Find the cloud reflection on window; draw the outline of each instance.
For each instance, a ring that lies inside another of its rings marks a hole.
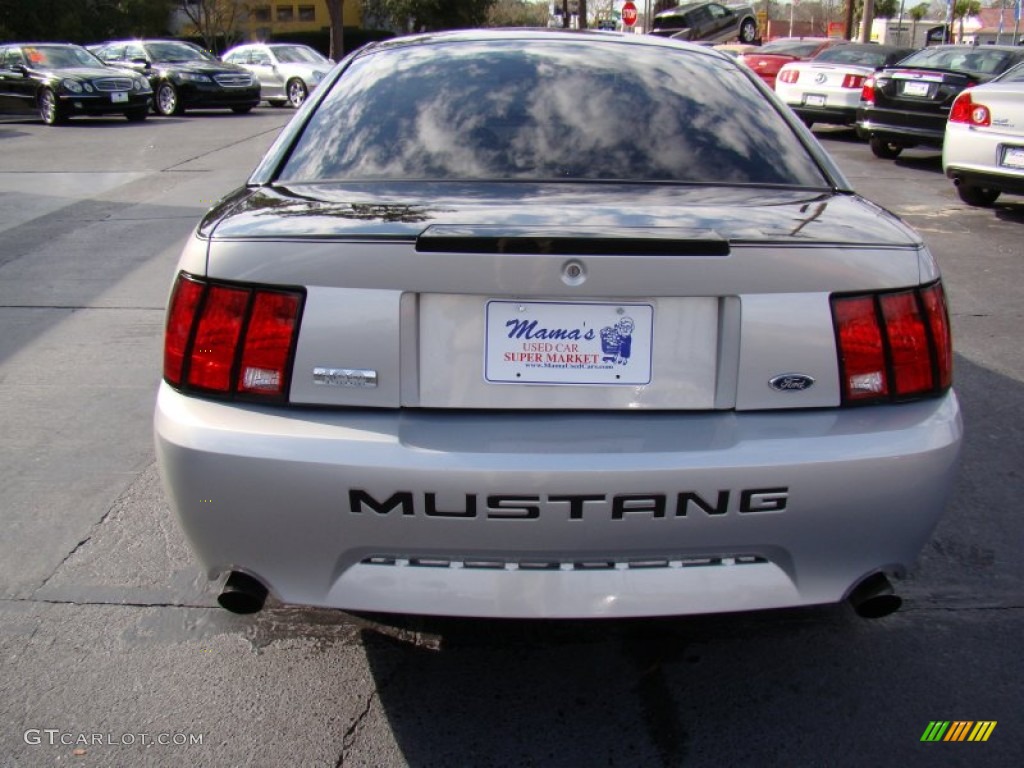
[[[312,117],[281,175],[283,181],[435,179],[442,180],[603,180],[824,186],[823,176],[781,116],[735,64],[704,53],[618,44],[594,45],[516,40],[484,43],[459,42],[383,50],[356,59]]]

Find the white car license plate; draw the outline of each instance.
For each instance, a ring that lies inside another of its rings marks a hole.
[[[807,94],[804,98],[804,102],[805,106],[811,106],[818,107],[825,106],[826,102],[826,96],[821,94]]]
[[[1004,152],[1001,165],[1007,167],[1024,169],[1024,147],[1007,147]]]
[[[491,300],[486,303],[485,381],[496,383],[571,385],[645,385],[651,382],[652,358],[653,304],[615,303],[543,302]]]
[[[129,99],[127,92],[111,92],[111,101],[114,103],[127,103]]]
[[[930,83],[926,82],[910,81],[904,81],[902,88],[902,94],[908,96],[928,96],[930,88]]]

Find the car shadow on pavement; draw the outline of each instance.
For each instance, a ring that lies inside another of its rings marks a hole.
[[[908,579],[896,583],[896,591],[907,599],[901,611],[878,620],[859,619],[847,605],[682,618],[580,621],[512,621],[362,616],[371,623],[360,635],[381,704],[365,716],[391,732],[402,759],[388,765],[589,766],[672,766],[760,764],[895,765],[933,764],[919,738],[936,711],[986,711],[986,717],[1009,716],[1021,702],[1020,692],[999,682],[1016,667],[1015,639],[1021,627],[1013,612],[1024,576],[1015,545],[1024,538],[1024,518],[1013,513],[1024,447],[1014,436],[1024,431],[1024,387],[1019,381],[958,356],[956,362],[958,393],[965,409],[966,435],[962,467],[950,506]],[[353,723],[345,734],[341,765],[372,755],[380,729]]]

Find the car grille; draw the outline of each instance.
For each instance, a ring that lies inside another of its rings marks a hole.
[[[98,91],[107,92],[130,91],[132,88],[132,80],[128,78],[105,78],[94,81],[94,86]]]
[[[219,74],[214,76],[214,80],[220,85],[227,88],[248,87],[252,85],[252,76],[247,74]]]
[[[736,566],[767,563],[766,559],[755,555],[715,556],[658,557],[637,559],[593,558],[565,561],[553,559],[537,558],[514,560],[483,558],[467,558],[461,559],[445,557],[417,556],[400,557],[388,555],[373,555],[362,559],[361,564],[383,566],[433,568],[457,568],[491,570],[550,570],[573,571],[615,570]]]

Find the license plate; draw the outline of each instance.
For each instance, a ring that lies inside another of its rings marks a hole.
[[[486,303],[485,313],[486,335],[484,372],[486,381],[496,383],[567,385],[642,385],[651,383],[654,305],[633,303],[526,302],[491,300]]]
[[[902,94],[908,96],[928,96],[930,89],[930,83],[926,82],[910,81],[904,81],[902,87]]]
[[[811,106],[818,107],[825,106],[826,102],[826,96],[819,94],[807,94],[803,103],[807,106]]]
[[[128,102],[129,98],[127,92],[112,92],[111,95],[111,101],[114,103],[124,103]]]
[[[1004,152],[1001,165],[1012,168],[1020,168],[1024,169],[1024,148],[1020,147],[1007,147]]]

